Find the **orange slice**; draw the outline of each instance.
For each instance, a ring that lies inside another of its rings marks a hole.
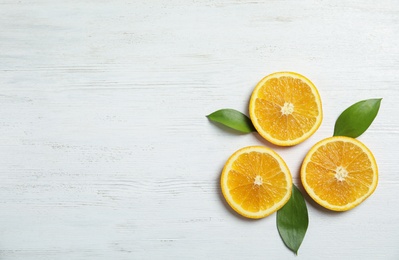
[[[235,211],[243,216],[256,219],[266,217],[281,208],[290,199],[292,188],[292,179],[291,174],[286,164],[278,154],[269,148],[260,146],[248,146],[237,151],[230,157],[225,165],[221,175],[221,190],[227,202]]]
[[[352,138],[339,136],[325,139],[313,146],[304,159],[301,170],[301,178],[303,186],[307,192],[317,203],[326,208],[337,211],[345,211],[353,208],[362,202],[373,193],[376,188],[378,181],[378,171],[376,162],[374,157],[370,150],[361,142]]]
[[[267,76],[260,81],[255,88],[252,94],[249,105],[249,112],[251,120],[257,131],[263,138],[274,144],[282,146],[292,146],[304,141],[312,135],[319,127],[322,121],[322,103],[318,91],[312,82],[305,77],[297,73],[291,72],[277,72]]]

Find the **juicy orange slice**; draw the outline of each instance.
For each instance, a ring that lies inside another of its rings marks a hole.
[[[235,211],[243,216],[256,219],[266,217],[281,208],[289,199],[291,195],[292,185],[292,179],[291,174],[286,164],[278,154],[269,148],[260,146],[249,146],[241,149],[237,151],[230,157],[225,165],[221,175],[221,190],[227,202]]]
[[[319,127],[322,121],[322,103],[318,91],[312,82],[305,77],[297,73],[291,72],[279,72],[268,75],[258,83],[253,92],[250,100],[249,107],[250,118],[258,133],[265,139],[274,144],[282,146],[290,146],[295,145],[309,138]]]
[[[326,208],[337,211],[345,211],[353,208],[362,202],[373,193],[376,188],[378,181],[378,171],[376,162],[374,157],[370,150],[362,143],[355,139],[347,137],[332,137],[323,140],[314,145],[305,157],[301,170],[301,178],[303,186],[307,192],[317,203]]]

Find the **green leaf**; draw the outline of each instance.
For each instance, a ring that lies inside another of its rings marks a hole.
[[[335,124],[334,132],[333,136],[346,136],[350,137],[355,138],[359,136],[365,132],[371,124],[375,118],[378,112],[380,105],[382,99],[368,99],[356,103],[346,109],[338,118]]]
[[[291,199],[277,212],[277,225],[279,233],[282,239],[286,246],[296,254],[303,240],[308,227],[308,213],[306,204],[302,194],[298,188],[293,184]]]
[[[207,116],[211,121],[217,122],[222,124],[230,128],[234,129],[243,133],[248,133],[256,131],[251,121],[247,116],[240,112],[236,110],[232,109],[223,109],[216,111]]]

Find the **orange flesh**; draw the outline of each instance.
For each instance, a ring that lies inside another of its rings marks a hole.
[[[227,186],[234,201],[244,209],[251,212],[257,212],[268,209],[283,199],[287,192],[287,183],[286,178],[280,167],[278,161],[270,155],[256,152],[251,152],[240,155],[232,165],[231,169],[228,174]],[[259,175],[261,179],[261,184],[256,182],[257,178],[259,179]]]
[[[328,143],[316,150],[311,157],[306,169],[306,181],[313,190],[315,194],[332,205],[343,206],[353,202],[368,193],[373,182],[374,174],[370,159],[364,151],[359,147],[351,143],[342,141],[336,141],[338,142]],[[336,178],[336,171],[339,166],[346,170],[347,175],[342,181]]]
[[[266,81],[263,86],[259,91],[255,104],[255,115],[261,128],[266,132],[270,134],[273,138],[281,140],[293,140],[299,138],[312,129],[316,122],[320,112],[311,88],[305,82],[300,79],[283,76],[278,78],[272,78]],[[290,114],[282,114],[282,108],[287,103],[293,105],[293,112]]]

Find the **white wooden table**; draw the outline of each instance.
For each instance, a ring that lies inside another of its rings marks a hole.
[[[0,259],[309,259],[399,259],[399,165],[398,161],[399,133],[399,2],[395,0],[339,1],[294,0],[278,1],[209,0],[133,1],[32,0],[28,1],[0,0]],[[285,159],[291,170],[296,184],[300,184],[298,169],[307,151],[317,141],[332,135],[335,120],[344,109],[358,100],[383,97],[380,112],[370,129],[360,138],[374,153],[380,169],[379,185],[373,195],[357,208],[344,213],[325,211],[306,196],[311,223],[297,257],[285,247],[278,234],[275,214],[258,221],[243,219],[231,211],[222,198],[219,186],[220,172],[226,160],[235,150],[248,145],[265,145],[273,148]],[[207,120],[206,115],[220,108],[233,108],[247,113],[248,98],[256,83],[267,74],[283,70],[297,71],[311,79],[319,89],[323,102],[324,120],[316,134],[300,145],[289,148],[273,147],[255,134],[241,135],[220,128]]]

